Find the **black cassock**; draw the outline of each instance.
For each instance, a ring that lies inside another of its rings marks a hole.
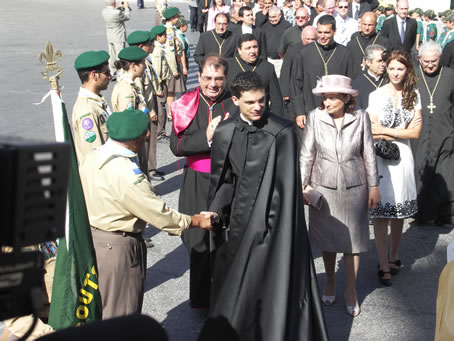
[[[454,165],[454,86],[454,70],[446,67],[442,67],[442,74],[434,94],[434,105],[433,114],[427,107],[430,103],[430,98],[422,77],[421,70],[417,66],[418,88],[421,96],[422,114],[422,128],[419,139],[411,140],[412,149],[415,163],[415,176],[418,195],[418,212],[417,217],[420,222],[439,223],[451,223],[454,215],[454,179],[453,175]],[[440,70],[430,76],[423,74],[431,92],[435,88]]]
[[[260,57],[258,59],[256,63],[252,64],[247,63],[240,58],[239,54],[236,51],[234,57],[227,60],[229,65],[228,80],[228,84],[230,85],[237,74],[248,71],[254,71],[259,75],[265,86],[265,93],[267,98],[266,103],[266,107],[270,109],[273,112],[281,116],[284,114],[282,94],[281,93],[278,79],[274,70],[274,66],[265,59]],[[269,106],[268,102],[272,102]]]
[[[228,30],[222,35],[217,34],[215,30],[211,30],[201,34],[194,54],[194,59],[198,65],[204,57],[210,54],[214,54],[219,55],[219,45],[222,45],[221,50],[220,56],[227,58],[231,58],[236,50],[237,40],[237,36]]]
[[[190,302],[193,307],[207,307],[209,304],[209,300],[211,281],[210,260],[209,243],[209,236],[208,232],[200,229],[190,229],[182,233],[182,239],[190,253]],[[210,156],[210,148],[207,141],[206,132],[209,122],[209,111],[208,106],[201,97],[196,115],[186,129],[176,136],[173,129],[170,136],[170,147],[175,156],[190,156],[201,155]],[[210,173],[201,172],[185,166],[183,173],[183,181],[179,196],[179,211],[189,215],[197,214],[208,209],[207,202]],[[212,117],[214,118],[220,115],[223,117],[228,113],[232,116],[237,112],[237,107],[232,103],[230,92],[225,92],[213,105],[213,112]],[[204,97],[207,102],[211,103],[209,99]]]
[[[352,77],[355,78],[361,75],[362,71],[361,66],[366,48],[370,45],[375,44],[383,45],[382,46],[389,51],[390,47],[387,38],[381,36],[380,33],[375,33],[367,37],[359,32],[355,32],[352,36],[346,47],[349,49],[352,56],[353,68],[353,73]]]
[[[368,108],[369,98],[369,94],[387,83],[384,79],[383,75],[377,79],[371,75],[366,71],[360,74],[357,78],[353,79],[352,83],[352,87],[357,90],[359,90],[359,96],[355,100],[356,104],[355,109],[361,109],[365,110]]]
[[[267,51],[265,35],[263,29],[255,26],[253,26],[252,29],[252,33],[256,39],[258,43],[259,47],[259,54],[266,59],[267,57]],[[239,38],[243,33],[242,25],[236,25],[238,26],[234,27],[232,32],[238,36]]]
[[[454,41],[447,43],[446,45],[443,49],[441,59],[441,64],[442,64],[453,69],[454,69]]]
[[[316,85],[317,80],[327,74],[337,74],[352,77],[353,68],[351,54],[347,48],[334,42],[327,47],[323,47],[317,42],[305,45],[298,51],[297,58],[295,58],[295,64],[294,79],[287,80],[291,83],[291,104],[293,107],[293,111],[296,116],[303,115],[307,115],[321,103],[321,97],[313,96],[312,90]],[[326,71],[320,53],[328,64]],[[281,83],[287,81],[281,79]]]
[[[224,225],[229,227],[228,234],[215,229],[214,233],[225,236],[216,242],[217,246],[211,305],[208,318],[202,330],[198,340],[261,341],[328,340],[314,266],[305,223],[295,135],[292,123],[265,111],[261,119],[250,126],[238,117],[221,123],[214,137],[212,151],[212,176],[210,182],[210,208],[219,213]]]
[[[296,116],[293,110],[293,106],[291,103],[291,98],[294,98],[294,93],[290,91],[293,89],[292,85],[295,81],[296,61],[299,55],[299,51],[303,46],[302,42],[300,37],[299,43],[293,45],[288,48],[284,58],[281,70],[281,74],[279,79],[281,91],[283,97],[290,97],[290,99],[284,103],[285,111],[285,118],[294,121]]]

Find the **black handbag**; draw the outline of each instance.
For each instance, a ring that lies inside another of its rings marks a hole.
[[[374,144],[376,151],[376,155],[384,159],[389,160],[399,160],[400,158],[400,151],[398,145],[390,141],[383,139],[377,139],[379,140],[375,140]]]

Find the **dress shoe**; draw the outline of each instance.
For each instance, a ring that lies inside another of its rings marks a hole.
[[[329,306],[333,305],[334,304],[336,300],[336,296],[331,296],[323,295],[322,297],[322,301],[324,305]]]
[[[165,172],[156,170],[154,173],[158,175],[163,176],[167,174]]]
[[[151,248],[155,246],[154,245],[152,242],[152,239],[148,237],[145,237],[144,240],[147,248]]]
[[[163,176],[156,173],[150,173],[150,179],[156,181],[163,181],[166,179]]]
[[[346,305],[346,311],[349,315],[353,317],[357,317],[360,314],[361,310],[359,306],[360,305],[352,306]]]

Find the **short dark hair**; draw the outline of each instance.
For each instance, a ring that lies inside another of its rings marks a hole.
[[[231,91],[233,96],[240,98],[242,93],[248,91],[262,89],[260,90],[265,90],[265,86],[262,80],[259,75],[255,72],[251,71],[246,71],[248,72],[243,72],[238,74],[234,79],[231,85]]]
[[[123,59],[119,59],[114,62],[115,69],[122,69],[126,71],[128,71],[130,67],[130,65],[134,63],[135,62],[128,61]]]
[[[199,65],[199,71],[201,74],[206,65],[210,65],[214,66],[215,69],[222,68],[224,72],[224,76],[227,76],[229,67],[227,62],[224,58],[217,55],[211,54],[209,54],[202,59]]]
[[[252,9],[248,6],[242,6],[239,10],[239,14],[237,14],[241,17],[243,17],[244,11],[252,11]]]
[[[330,15],[327,14],[320,17],[317,23],[317,24],[324,25],[332,25],[332,29],[335,30],[336,30],[336,22],[334,17]]]
[[[250,33],[247,33],[243,34],[239,37],[237,45],[238,48],[242,48],[241,47],[244,42],[254,41],[256,41],[258,42],[257,38],[252,34]]]
[[[216,14],[215,19],[214,17],[214,22],[216,22],[217,18],[220,17],[225,17],[227,21],[228,24],[230,21],[229,16],[225,13],[219,12],[221,13]]]
[[[88,81],[89,79],[89,74],[93,71],[97,72],[101,72],[104,65],[108,65],[108,62],[106,62],[102,64],[92,68],[82,69],[78,70],[77,72],[82,84]]]

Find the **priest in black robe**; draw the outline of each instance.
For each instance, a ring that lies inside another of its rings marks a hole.
[[[211,0],[196,0],[197,6],[197,20],[198,32],[203,33],[206,27],[208,16],[208,12],[211,5]]]
[[[176,157],[186,157],[186,162],[183,173],[183,182],[179,197],[179,211],[188,214],[207,210],[207,202],[210,171],[211,150],[210,146],[214,130],[219,121],[234,114],[237,110],[231,99],[230,93],[225,90],[228,65],[223,58],[216,56],[208,56],[201,61],[201,71],[199,75],[200,88],[188,92],[172,104],[171,108],[173,129],[170,136],[170,148]],[[209,241],[209,232],[188,230],[182,233],[182,239],[190,254],[190,305],[195,308],[208,308],[211,282]]]
[[[227,29],[229,21],[228,16],[223,13],[218,13],[215,18],[215,29],[206,32],[201,34],[194,54],[194,59],[199,66],[201,61],[205,56],[216,54],[222,57],[227,58],[232,57],[235,51],[237,42],[237,36]]]
[[[238,41],[238,48],[233,58],[227,59],[229,66],[228,81],[229,87],[237,74],[249,71],[254,71],[259,75],[265,85],[266,101],[266,109],[270,108],[275,113],[282,116],[284,112],[283,106],[283,102],[279,84],[273,65],[266,60],[258,55],[258,45],[257,40],[253,34],[243,34]]]
[[[445,45],[442,52],[441,63],[443,65],[451,68],[454,69],[454,41],[451,42]]]
[[[301,37],[302,31],[305,27],[309,25],[309,19],[310,17],[306,8],[302,7],[296,10],[295,18],[296,24],[292,27],[286,30],[282,36],[280,42],[278,46],[278,52],[281,58],[285,58],[284,57],[290,47],[294,45],[297,45],[301,43]]]
[[[325,75],[332,74],[337,74],[352,77],[353,68],[351,55],[348,49],[334,41],[334,36],[336,28],[336,20],[330,15],[324,15],[318,20],[317,27],[317,42],[303,46],[299,51],[296,60],[294,79],[291,85],[291,102],[296,118],[296,122],[299,127],[303,128],[305,124],[307,114],[320,105],[321,101],[321,97],[312,95],[312,89],[316,87],[317,80]]]
[[[220,213],[221,223],[214,231],[217,237],[212,296],[208,318],[201,331],[198,341],[226,340],[233,341],[263,341],[328,340],[304,216],[296,143],[292,123],[265,110],[264,85],[254,72],[246,72],[238,75],[232,83],[233,100],[242,112],[234,119],[226,120],[219,125],[214,136],[212,148],[212,170],[209,199],[211,209]]]
[[[352,82],[352,87],[357,90],[359,90],[359,95],[356,99],[356,109],[366,110],[368,108],[369,98],[369,94],[387,83],[385,79],[385,75],[386,63],[384,59],[385,47],[377,44],[372,44],[367,47],[365,51],[365,61],[366,69],[356,78]]]
[[[366,12],[361,18],[360,31],[353,34],[347,46],[352,56],[353,66],[353,79],[361,75],[364,70],[363,61],[365,55],[365,51],[368,46],[374,44],[378,44],[384,46],[387,50],[391,49],[386,38],[381,36],[381,34],[376,32],[377,20],[375,14],[372,12]]]
[[[454,179],[453,175],[454,163],[454,70],[440,65],[440,59],[441,49],[436,42],[427,42],[420,47],[419,54],[420,66],[416,68],[418,79],[418,88],[421,96],[422,116],[423,123],[419,139],[411,141],[415,165],[415,177],[418,194],[418,208],[417,219],[418,223],[452,224],[454,213]]]

